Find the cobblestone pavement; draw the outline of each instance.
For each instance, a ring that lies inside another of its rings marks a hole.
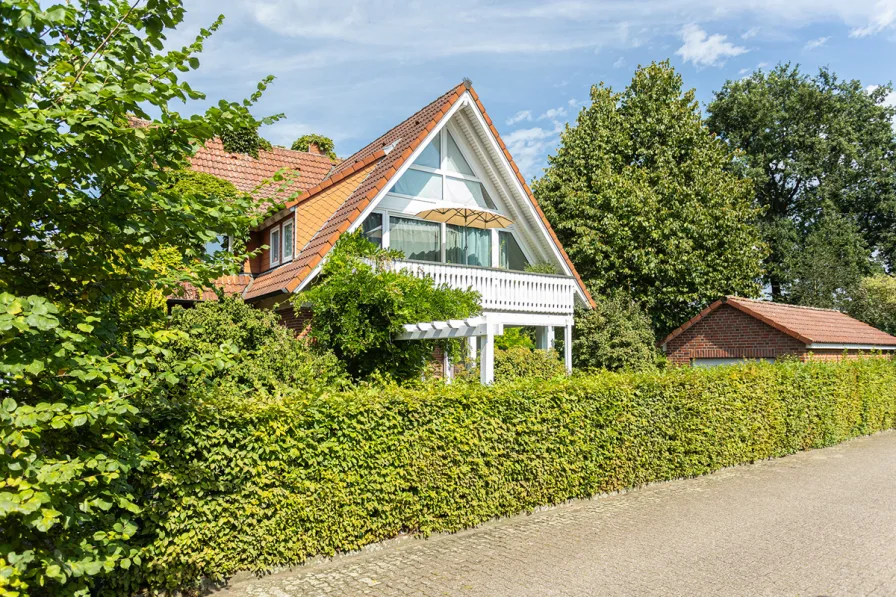
[[[896,596],[896,430],[825,449],[726,470],[705,477],[652,485],[635,491],[568,503],[554,508],[495,521],[467,531],[425,539],[401,538],[330,560],[316,562],[266,577],[238,582],[217,594],[221,597],[370,596],[481,596],[714,595],[735,596]]]

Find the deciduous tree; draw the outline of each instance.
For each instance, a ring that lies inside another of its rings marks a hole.
[[[619,93],[602,83],[591,89],[591,104],[579,113],[576,123],[562,132],[560,149],[550,159],[544,177],[533,184],[535,194],[581,275],[598,293],[607,294],[622,289],[646,308],[659,335],[688,319],[708,302],[726,294],[755,295],[759,289],[760,266],[765,250],[754,223],[760,213],[751,204],[752,184],[732,171],[733,152],[704,126],[693,90],[683,91],[681,77],[665,62],[638,68],[628,88]]]

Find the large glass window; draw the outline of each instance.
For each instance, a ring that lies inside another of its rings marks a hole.
[[[441,262],[441,226],[437,223],[398,217],[390,217],[390,248],[402,251],[407,259],[426,261]]]
[[[447,133],[447,140],[446,170],[459,173],[470,176],[474,176],[473,172],[450,133]]]
[[[441,168],[441,132],[435,136],[435,137],[424,149],[423,151],[414,163],[416,165],[437,169]]]
[[[481,183],[460,179],[446,177],[446,192],[448,200],[456,203],[467,204],[473,203],[481,208],[495,210],[496,207]]]
[[[446,243],[446,263],[486,267],[491,266],[491,232],[487,230],[451,225],[447,225],[446,230],[447,234]]]
[[[382,247],[383,228],[383,215],[379,213],[371,213],[362,224],[362,234],[366,239],[380,247]]]
[[[529,263],[519,245],[511,233],[504,231],[499,231],[499,267],[510,270],[523,271]]]
[[[400,194],[438,200],[442,199],[442,176],[421,170],[417,170],[410,168],[402,176],[392,188],[392,192]]]

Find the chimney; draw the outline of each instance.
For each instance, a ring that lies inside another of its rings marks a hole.
[[[312,142],[313,143],[309,143],[308,149],[308,153],[321,155],[321,152],[317,144]]]

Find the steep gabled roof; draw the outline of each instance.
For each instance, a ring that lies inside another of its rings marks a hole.
[[[226,152],[220,139],[216,138],[206,142],[191,158],[191,166],[193,170],[206,173],[231,182],[242,192],[252,192],[264,181],[268,180],[278,171],[285,168],[296,172],[297,176],[287,185],[275,183],[265,185],[253,193],[257,197],[264,199],[274,198],[281,186],[285,186],[281,195],[284,199],[296,190],[305,191],[318,184],[327,177],[334,166],[333,162],[325,155],[274,147],[270,150],[259,150],[257,159],[245,154]]]
[[[292,292],[302,284],[320,263],[342,234],[352,226],[374,199],[389,185],[396,174],[433,129],[437,127],[459,99],[468,91],[521,186],[576,280],[584,296],[593,305],[590,295],[538,204],[474,89],[468,83],[461,83],[436,99],[416,113],[322,175],[319,162],[310,165],[313,169],[306,180],[320,179],[304,188],[301,196],[286,204],[287,208],[295,207],[300,223],[307,215],[309,223],[319,224],[319,228],[310,237],[302,236],[297,243],[297,255],[292,262],[258,276],[243,295],[247,299],[254,299],[278,292]],[[208,172],[231,181],[238,172],[223,171],[219,165],[217,170]],[[319,193],[329,193],[325,201],[320,200]],[[323,222],[321,216],[328,210],[333,210]],[[220,164],[221,158],[216,154],[215,163]],[[261,181],[251,177],[255,186]],[[345,199],[338,206],[337,197]],[[338,190],[327,188],[339,184]],[[258,173],[260,168],[256,166],[252,173]],[[355,176],[362,170],[364,176]],[[279,168],[272,168],[271,175]]]
[[[663,346],[723,305],[727,304],[808,345],[820,344],[855,345],[881,347],[896,347],[896,337],[855,319],[841,312],[834,310],[782,304],[733,296],[729,296],[713,303],[699,314],[669,334],[662,342]]]

